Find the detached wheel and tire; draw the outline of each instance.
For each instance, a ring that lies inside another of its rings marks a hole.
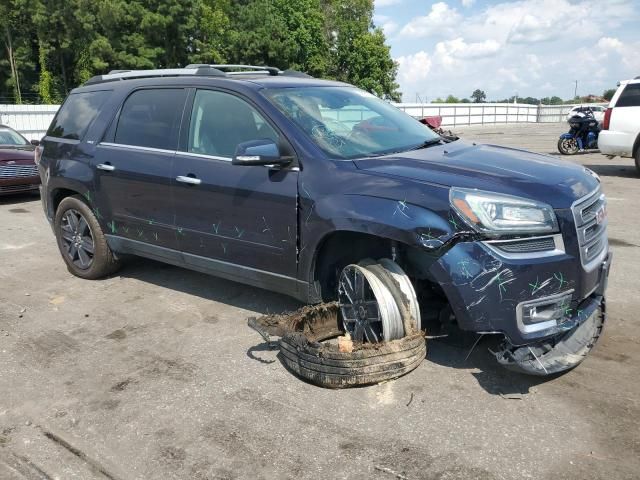
[[[572,155],[577,153],[579,149],[578,143],[577,143],[576,139],[568,139],[560,138],[558,141],[558,149],[561,154],[568,155]]]
[[[115,272],[120,267],[120,262],[116,260],[106,241],[104,234],[95,216],[89,207],[80,196],[73,196],[63,199],[57,209],[54,224],[54,230],[60,252],[70,272],[76,276],[87,279],[98,279]]]
[[[346,266],[341,272],[338,288],[339,303],[335,308],[336,322],[342,317],[343,328],[351,335],[354,342],[354,352],[341,352],[336,348],[319,342],[323,338],[312,338],[300,332],[288,332],[280,339],[280,352],[283,363],[292,371],[315,384],[330,388],[340,388],[377,383],[404,375],[419,366],[426,356],[426,344],[424,336],[420,330],[420,315],[415,292],[408,277],[396,263],[388,259],[383,259],[378,262],[368,260]]]

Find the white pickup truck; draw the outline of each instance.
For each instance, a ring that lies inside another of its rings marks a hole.
[[[640,173],[640,76],[634,79],[621,82],[605,113],[602,129],[599,135],[598,144],[601,153],[612,157],[614,156],[631,157],[635,159],[636,167]]]

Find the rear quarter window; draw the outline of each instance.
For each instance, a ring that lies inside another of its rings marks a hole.
[[[108,97],[111,91],[94,91],[88,92],[76,93],[69,95],[52,122],[48,131],[47,135],[51,137],[75,140],[81,140],[91,124],[99,113],[100,109]]]
[[[635,83],[633,84],[627,84],[617,101],[615,107],[635,107],[640,106],[640,83]]]
[[[170,150],[176,150],[177,144],[178,131],[186,98],[186,89],[146,89],[134,91],[124,102],[116,127],[114,142],[118,144]]]

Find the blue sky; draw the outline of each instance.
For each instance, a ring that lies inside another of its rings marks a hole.
[[[578,79],[578,95],[601,94],[607,88],[614,88],[617,81],[640,75],[640,0],[530,0],[508,1],[454,0],[437,1],[417,0],[375,0],[374,23],[384,29],[392,55],[399,64],[398,78],[405,101],[415,101],[417,93],[423,101],[452,94],[467,98],[476,87],[485,90],[489,99],[507,98],[514,95],[540,97],[556,95],[565,98],[572,97]]]

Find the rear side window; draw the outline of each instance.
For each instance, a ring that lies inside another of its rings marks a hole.
[[[81,140],[111,92],[109,91],[95,91],[91,92],[76,93],[69,95],[54,119],[46,135],[53,137],[76,140]]]
[[[120,144],[170,150],[175,150],[177,146],[178,130],[187,92],[183,89],[146,89],[133,92],[127,99],[122,107],[115,133],[114,142]]]
[[[627,84],[617,101],[614,107],[627,107],[640,106],[640,83],[636,83],[634,84]]]

